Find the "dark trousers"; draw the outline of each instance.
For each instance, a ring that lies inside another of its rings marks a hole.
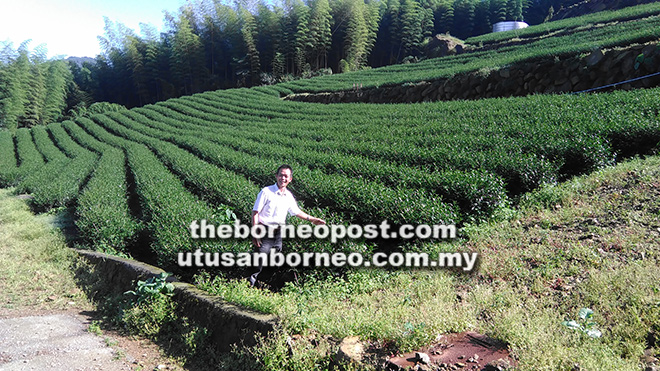
[[[268,255],[273,248],[277,252],[282,252],[282,238],[281,231],[277,231],[274,238],[265,237],[261,239],[261,247],[255,249],[255,253],[264,253]],[[255,271],[250,275],[249,280],[251,285],[254,286],[256,283],[259,275],[264,269],[263,265],[259,264]]]

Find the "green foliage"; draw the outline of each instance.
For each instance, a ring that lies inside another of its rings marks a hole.
[[[207,219],[211,223],[215,222],[208,217],[213,214],[213,210],[190,192],[185,189],[181,181],[171,173],[155,155],[145,146],[113,135],[91,120],[80,119],[78,123],[92,134],[104,142],[121,147],[125,150],[128,165],[134,178],[135,186],[146,227],[153,240],[152,249],[157,253],[157,257],[161,265],[167,267],[174,264],[177,252],[193,249],[193,241],[189,233],[188,227],[193,220]],[[110,123],[113,121],[105,116],[98,115],[93,118],[99,122]],[[199,248],[206,250],[219,249],[209,244],[200,244]]]
[[[21,190],[34,191],[36,204],[44,208],[56,205],[70,205],[80,195],[77,212],[81,234],[97,248],[125,253],[128,246],[143,236],[164,266],[173,266],[177,252],[199,248],[209,252],[250,250],[248,241],[193,241],[187,230],[193,220],[207,219],[211,223],[226,219],[221,210],[232,209],[240,220],[248,223],[256,192],[274,181],[273,169],[285,162],[294,165],[293,192],[304,205],[318,208],[313,212],[333,223],[378,223],[386,219],[392,223],[461,223],[487,219],[503,210],[525,192],[612,164],[620,158],[653,151],[660,139],[656,122],[657,110],[652,91],[573,97],[535,96],[515,99],[400,105],[318,105],[279,100],[279,95],[305,85],[291,83],[253,89],[237,89],[199,94],[130,110],[123,109],[48,127],[48,133],[41,128],[2,136],[3,149],[9,156],[6,183],[22,180]],[[291,251],[366,251],[374,247],[350,241],[335,246],[327,241],[291,241]],[[423,62],[398,70],[412,76]],[[365,76],[383,76],[381,70],[360,71]],[[556,198],[550,193],[540,204],[553,203]],[[12,171],[13,144],[18,166]],[[458,65],[466,60],[461,55],[451,60]],[[345,10],[363,7],[347,2]]]
[[[592,338],[600,338],[602,335],[601,331],[597,329],[597,323],[592,321],[593,315],[593,310],[586,308],[581,308],[578,313],[578,321],[574,320],[567,320],[562,322],[562,326],[563,325],[571,329],[580,331]]]
[[[140,199],[140,211],[160,261],[172,265],[175,251],[200,247],[207,251],[249,251],[247,243],[206,241],[194,243],[187,234],[187,227],[194,219],[224,220],[227,206],[244,222],[248,222],[254,197],[260,188],[273,182],[273,171],[282,162],[291,163],[295,168],[292,189],[301,202],[319,208],[313,212],[333,223],[378,223],[384,219],[394,223],[437,223],[451,221],[486,219],[508,205],[509,199],[529,190],[611,164],[619,153],[633,154],[634,150],[649,151],[660,138],[654,119],[653,91],[577,97],[538,96],[501,101],[439,103],[407,106],[403,111],[399,105],[324,106],[281,101],[276,89],[260,88],[207,93],[127,111],[95,116],[93,120],[80,119],[78,124],[105,143],[125,149],[130,172],[136,179],[136,193]],[[365,248],[346,241],[337,247],[326,241],[290,241],[290,251],[361,251]],[[127,211],[114,223],[107,223],[106,239],[118,230],[118,249],[136,233]],[[103,154],[106,150],[83,135],[77,139]],[[101,224],[100,219],[82,230],[96,230]],[[125,196],[112,198],[120,205],[125,205]],[[103,191],[103,184],[90,181],[99,191]],[[649,145],[630,144],[642,138]],[[67,123],[67,127],[73,134],[75,125]],[[531,110],[539,114],[531,117],[525,113]],[[89,208],[81,209],[80,214],[91,213]],[[543,205],[556,202],[551,196]],[[112,182],[123,183],[121,176]]]
[[[23,182],[17,187],[16,192],[32,191],[35,197],[30,201],[33,207],[40,210],[48,209],[53,207],[70,205],[76,198],[84,181],[91,172],[97,160],[97,156],[73,141],[58,122],[47,127],[54,140],[53,144],[43,128],[37,128],[33,129],[36,141],[49,162],[38,172],[33,172],[27,176]],[[60,147],[64,154],[58,151]]]
[[[324,370],[331,369],[337,365],[331,352],[333,348],[331,343],[326,339],[313,340],[302,337],[293,340],[283,329],[277,329],[268,336],[257,335],[257,343],[254,347],[235,348],[231,354],[220,362],[221,369],[233,369],[240,368],[247,371],[266,370],[270,371],[305,370]],[[354,365],[341,366],[345,370],[351,370]]]
[[[13,183],[12,179],[15,175],[17,166],[15,149],[14,136],[9,130],[0,130],[0,186],[5,186]]]
[[[446,33],[466,37],[487,33],[474,39],[475,45],[481,41],[491,48],[491,40],[505,41],[512,37],[512,33],[490,34],[491,25],[497,21],[528,18],[541,21],[535,14],[547,13],[549,1],[501,0],[486,1],[468,0],[392,0],[380,2],[363,2],[348,0],[287,1],[275,6],[258,2],[252,7],[240,2],[229,5],[204,0],[181,8],[176,15],[168,14],[166,19],[169,29],[161,34],[145,29],[142,37],[123,25],[106,21],[106,36],[101,38],[103,50],[94,63],[71,67],[74,83],[70,84],[69,94],[77,100],[69,106],[74,106],[90,97],[97,101],[109,101],[133,107],[197,92],[239,86],[252,86],[290,78],[314,76],[323,69],[345,72],[400,62],[408,57],[423,58],[421,47],[433,33]],[[625,21],[657,14],[657,5],[648,4],[618,11],[554,22],[539,28],[517,31],[521,35],[538,36],[564,28],[580,34],[575,39],[560,43],[562,50],[571,49],[576,40],[586,42],[582,50],[590,50],[597,46],[590,35],[579,27],[604,21]],[[641,24],[632,32],[628,26],[608,25],[607,37],[612,45],[655,39],[655,23]],[[12,93],[14,97],[6,101],[8,122],[25,113],[21,108],[29,95]],[[400,82],[425,80],[440,77],[437,72],[421,76],[408,75]],[[40,108],[36,105],[29,113],[31,123]],[[34,77],[34,96],[38,95],[38,79]],[[9,86],[16,92],[22,91],[18,84]],[[498,57],[497,53],[489,53],[485,59]],[[499,65],[510,63],[501,59]],[[348,89],[344,83],[339,90]]]
[[[137,283],[137,287],[135,291],[128,291],[123,294],[128,295],[134,295],[137,299],[137,303],[141,304],[142,302],[155,300],[161,296],[170,297],[174,294],[174,288],[173,283],[167,282],[167,278],[172,275],[170,274],[163,272],[156,276],[151,277],[145,281],[139,280]]]
[[[209,331],[200,327],[181,314],[176,303],[172,298],[173,289],[170,283],[166,282],[167,274],[163,273],[144,281],[139,281],[136,290],[128,295],[106,298],[101,307],[111,322],[125,333],[132,335],[137,335],[146,337],[164,345],[163,349],[170,354],[192,363],[217,362],[216,360],[208,360],[214,356],[208,352],[207,343]]]
[[[16,131],[15,139],[18,164],[15,172],[10,177],[12,180],[12,186],[30,174],[38,170],[44,163],[43,157],[36,148],[29,130],[25,128],[21,128]]]
[[[46,61],[43,51],[38,48],[32,53],[28,50],[29,40],[20,45],[14,53],[10,44],[4,44],[3,53],[9,53],[0,57],[0,110],[0,126],[13,131],[21,127],[32,127],[36,125],[44,125],[58,121],[64,114],[70,105],[78,105],[80,97],[76,97],[71,93],[78,88],[73,81],[73,76],[67,64],[62,60]]]
[[[474,72],[484,69],[494,69],[517,63],[532,61],[550,55],[560,57],[569,57],[590,52],[595,48],[608,48],[656,40],[660,35],[660,18],[653,16],[637,20],[632,14],[660,14],[660,6],[656,4],[646,4],[644,12],[632,13],[628,8],[616,12],[608,13],[608,17],[598,18],[587,16],[572,18],[561,21],[564,27],[552,28],[556,31],[565,27],[568,31],[548,37],[539,37],[549,32],[545,26],[541,25],[508,32],[492,33],[479,37],[466,40],[473,45],[483,44],[484,48],[459,55],[424,60],[412,65],[395,65],[364,71],[355,71],[305,80],[298,80],[281,84],[297,93],[339,91],[350,90],[354,83],[358,82],[365,88],[393,85],[399,85],[411,82],[426,81],[447,78],[460,74]],[[585,23],[609,20],[613,21],[601,27],[585,27]],[[470,13],[470,0],[460,0],[465,2],[464,11]],[[524,38],[522,42],[513,44],[509,42],[512,37]],[[469,27],[466,22],[459,27]]]
[[[129,332],[152,338],[157,338],[159,334],[167,331],[166,327],[177,321],[178,317],[175,314],[176,304],[169,298],[163,295],[159,295],[143,301],[123,310],[122,317],[118,320]]]
[[[656,3],[650,3],[612,11],[603,11],[585,15],[578,17],[569,18],[533,26],[524,29],[512,31],[487,34],[470,38],[465,41],[471,44],[483,43],[485,45],[511,39],[514,34],[518,37],[524,38],[544,35],[558,30],[575,31],[579,28],[583,28],[588,25],[594,25],[599,23],[612,22],[624,22],[633,20],[637,21],[652,16],[657,15],[660,10],[660,4]],[[491,5],[499,3],[506,2],[506,0],[492,0]],[[493,23],[504,20],[500,18],[492,19]],[[588,30],[592,32],[595,30]]]
[[[141,224],[132,218],[128,204],[128,190],[125,165],[126,160],[123,152],[109,145],[99,142],[72,121],[68,121],[62,124],[67,131],[78,143],[82,143],[95,152],[101,154],[99,161],[86,185],[78,197],[78,204],[76,210],[76,223],[81,233],[81,237],[92,247],[109,252],[125,253],[128,246],[135,240]]]
[[[126,110],[126,107],[115,103],[103,102],[95,102],[87,107],[83,104],[77,106],[73,109],[69,111],[68,115],[73,119],[84,117],[88,118],[96,114],[101,114],[111,112],[118,112]]]
[[[184,95],[202,91],[203,80],[206,76],[206,69],[203,64],[203,50],[201,41],[199,35],[193,33],[192,27],[187,17],[182,15],[177,26],[177,30],[172,40],[171,63],[174,78],[178,85],[182,87]]]

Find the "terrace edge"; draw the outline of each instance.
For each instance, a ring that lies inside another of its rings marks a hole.
[[[279,323],[277,316],[259,313],[227,302],[217,297],[207,294],[190,284],[178,281],[175,277],[169,277],[168,281],[172,282],[175,288],[173,299],[177,304],[182,314],[210,331],[210,341],[218,351],[225,352],[230,350],[232,344],[240,344],[250,346],[256,344],[255,335],[265,335],[275,330]],[[135,282],[157,276],[165,271],[160,268],[136,261],[114,256],[99,252],[77,249],[73,249],[80,256],[96,267],[97,273],[103,281],[104,286],[115,293],[119,293],[135,289]]]

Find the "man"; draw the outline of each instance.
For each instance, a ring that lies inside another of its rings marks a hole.
[[[292,180],[292,168],[288,165],[284,164],[277,169],[276,178],[276,184],[263,188],[258,195],[252,213],[252,226],[260,224],[270,228],[276,229],[272,239],[268,234],[262,239],[253,237],[253,242],[256,252],[268,254],[272,248],[281,253],[282,243],[281,226],[285,225],[287,213],[292,216],[296,216],[301,219],[309,221],[315,225],[327,224],[324,220],[311,216],[300,210],[294,197],[286,188]],[[248,278],[253,287],[256,283],[257,279],[263,268],[260,264],[258,270]]]

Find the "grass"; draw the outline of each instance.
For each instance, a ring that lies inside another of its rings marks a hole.
[[[286,286],[280,293],[251,289],[243,282],[202,275],[197,276],[199,286],[213,293],[280,316],[284,325],[284,333],[262,341],[260,348],[236,350],[234,356],[238,361],[249,355],[259,357],[261,366],[268,369],[330,368],[329,354],[343,336],[356,335],[376,346],[394,351],[407,351],[431,343],[438,334],[474,330],[507,341],[522,370],[571,370],[578,366],[583,370],[640,370],[644,352],[658,355],[660,347],[656,342],[660,329],[660,199],[660,157],[650,157],[644,160],[637,159],[528,194],[523,198],[520,209],[511,212],[506,220],[465,227],[464,238],[453,245],[438,248],[445,250],[457,249],[480,252],[480,265],[476,273],[464,274],[441,270],[388,271],[384,270],[354,270],[341,277],[315,279],[313,272],[303,272],[306,283]],[[562,325],[562,321],[575,318],[583,306],[594,310],[593,320],[604,335],[596,339]],[[302,346],[300,361],[279,363],[272,361],[282,355],[287,334],[301,334],[304,339],[318,339]],[[319,341],[320,334],[331,335],[330,339]]]
[[[77,287],[72,268],[75,263],[77,255],[67,248],[63,237],[52,225],[58,222],[57,210],[37,216],[33,215],[26,203],[12,195],[12,189],[0,189],[0,268],[0,312],[23,311],[64,310],[75,304],[77,308],[89,306],[87,299],[81,290]]]
[[[81,313],[96,311],[102,297],[96,296],[94,290],[105,285],[103,276],[94,273],[93,267],[83,262],[74,251],[68,248],[62,229],[70,228],[71,220],[64,208],[54,209],[47,213],[34,215],[28,206],[28,202],[13,195],[14,188],[0,189],[0,316],[21,316],[49,314],[61,311]],[[145,308],[145,313],[140,313],[140,308],[127,308],[126,322],[135,327],[143,326],[132,333],[143,334],[148,331],[144,318],[149,319],[159,314],[152,309],[164,308],[163,305]],[[108,326],[108,321],[94,320],[88,326],[87,331],[103,338],[107,346],[113,348],[116,361],[125,358],[126,353],[115,339],[104,335],[104,331]],[[157,361],[173,362],[165,357],[158,357]],[[199,338],[194,338],[189,341],[195,347]],[[185,326],[180,319],[176,319],[180,326]],[[91,299],[99,301],[94,304]]]

